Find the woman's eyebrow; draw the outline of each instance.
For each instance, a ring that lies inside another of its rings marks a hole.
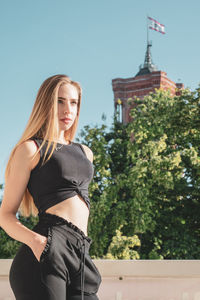
[[[62,97],[58,97],[58,99],[66,100],[66,98]]]
[[[67,100],[67,98],[62,97],[58,97],[58,99],[65,100]],[[78,101],[78,99],[73,99],[73,98],[70,100],[74,100]]]

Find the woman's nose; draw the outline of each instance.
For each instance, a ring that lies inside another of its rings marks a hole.
[[[70,112],[71,111],[71,107],[70,103],[66,103],[65,107],[64,108],[64,112]]]

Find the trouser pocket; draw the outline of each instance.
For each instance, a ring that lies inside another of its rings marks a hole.
[[[45,258],[49,252],[50,251],[50,247],[52,243],[52,227],[49,227],[48,229],[47,238],[47,242],[43,251],[41,254],[39,261],[41,264],[45,259]]]

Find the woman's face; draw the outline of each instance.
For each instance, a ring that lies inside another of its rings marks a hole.
[[[68,130],[73,124],[77,114],[78,106],[78,100],[79,96],[78,91],[76,87],[70,84],[65,84],[61,86],[60,87],[58,93],[58,116],[59,126],[60,130]]]

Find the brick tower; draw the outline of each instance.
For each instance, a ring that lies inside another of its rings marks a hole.
[[[176,95],[180,93],[178,90],[184,89],[184,85],[181,83],[175,83],[167,77],[167,73],[162,71],[158,71],[157,67],[153,64],[151,56],[150,48],[152,44],[148,42],[147,44],[147,48],[145,56],[144,64],[140,66],[139,72],[137,73],[135,77],[127,78],[126,79],[122,78],[117,78],[112,80],[112,86],[114,94],[114,102],[115,112],[117,111],[120,113],[122,121],[125,124],[131,121],[131,118],[129,114],[130,110],[133,106],[128,105],[127,99],[134,98],[134,96],[138,97],[142,99],[146,95],[160,88],[166,90],[170,89],[172,95]]]

